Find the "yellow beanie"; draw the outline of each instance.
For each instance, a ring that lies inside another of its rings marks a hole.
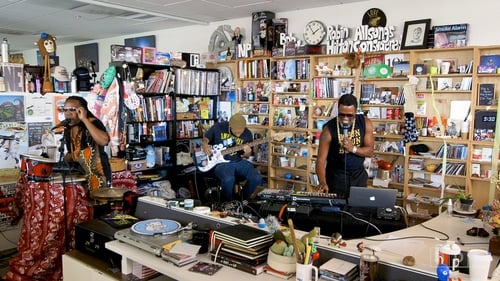
[[[234,114],[230,119],[229,124],[230,128],[237,130],[243,130],[245,127],[246,129],[246,121],[244,117],[240,114]]]

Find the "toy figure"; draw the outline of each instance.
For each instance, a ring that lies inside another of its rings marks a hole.
[[[44,71],[42,87],[41,91],[43,95],[44,94],[50,92],[54,92],[53,84],[51,79],[50,70],[50,55],[55,54],[56,50],[56,37],[52,35],[42,32],[39,40],[35,44],[39,47],[40,54],[43,59],[44,63]]]

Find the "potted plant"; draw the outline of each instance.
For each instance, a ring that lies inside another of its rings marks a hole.
[[[459,204],[453,206],[457,206],[460,210],[465,211],[472,211],[472,206],[474,202],[474,200],[471,194],[466,192],[464,188],[460,186],[456,186],[457,190],[458,190],[457,193],[449,197],[445,197],[441,198],[440,202],[440,206],[446,203],[451,199],[454,203],[459,200]]]

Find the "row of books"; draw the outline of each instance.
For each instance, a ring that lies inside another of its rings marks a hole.
[[[145,122],[164,121],[168,121],[172,120],[172,96],[147,96],[139,95],[139,106],[135,109],[130,111],[131,113],[131,120],[135,122]]]
[[[238,65],[239,73],[239,79],[244,79],[269,78],[270,76],[269,66],[270,62],[269,59],[257,59],[259,60],[245,61],[239,61]]]
[[[220,94],[220,73],[216,71],[212,71],[189,69],[175,69],[175,92],[179,94],[191,95],[214,96]]]
[[[309,79],[310,75],[310,59],[290,59],[288,60],[281,60],[273,62],[272,69],[271,78],[277,80],[292,80],[305,79]]]
[[[171,83],[174,81],[174,73],[169,69],[164,69],[162,70],[157,70],[151,74],[146,82],[146,86],[145,93],[167,93],[172,91]]]
[[[354,93],[354,88],[351,87],[352,79],[340,79],[328,77],[317,77],[313,79],[313,88],[314,86],[313,94],[315,98],[337,98],[344,94],[350,93]]]
[[[460,175],[464,176],[465,174],[465,164],[461,163],[451,163],[447,162],[446,165],[446,169],[445,174],[450,175]],[[434,173],[441,174],[443,171],[443,164],[439,164],[434,171]]]
[[[446,157],[451,159],[455,159],[466,160],[467,158],[467,152],[468,150],[467,145],[463,144],[445,144],[447,145],[442,145],[438,150],[435,155],[435,157],[439,158],[443,158],[445,153],[445,147],[446,149]]]
[[[238,224],[221,228],[213,231],[210,248],[211,260],[217,263],[223,264],[254,275],[260,274],[264,272],[264,267],[267,263],[267,257],[269,249],[274,240],[272,234],[257,228],[243,224]]]
[[[129,123],[127,126],[127,132],[128,142],[133,143],[141,143],[141,137],[147,135],[153,136],[152,141],[165,141],[171,138],[171,132],[167,129],[169,129],[167,122],[158,122],[156,123]]]

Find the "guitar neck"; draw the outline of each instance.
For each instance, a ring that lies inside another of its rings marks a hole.
[[[242,145],[236,146],[229,148],[226,149],[222,151],[221,152],[222,155],[226,155],[231,153],[236,152],[243,149],[243,146],[247,145],[251,147],[264,143],[268,142],[268,139],[266,138],[264,139],[260,139],[252,141],[253,142],[246,143]]]

